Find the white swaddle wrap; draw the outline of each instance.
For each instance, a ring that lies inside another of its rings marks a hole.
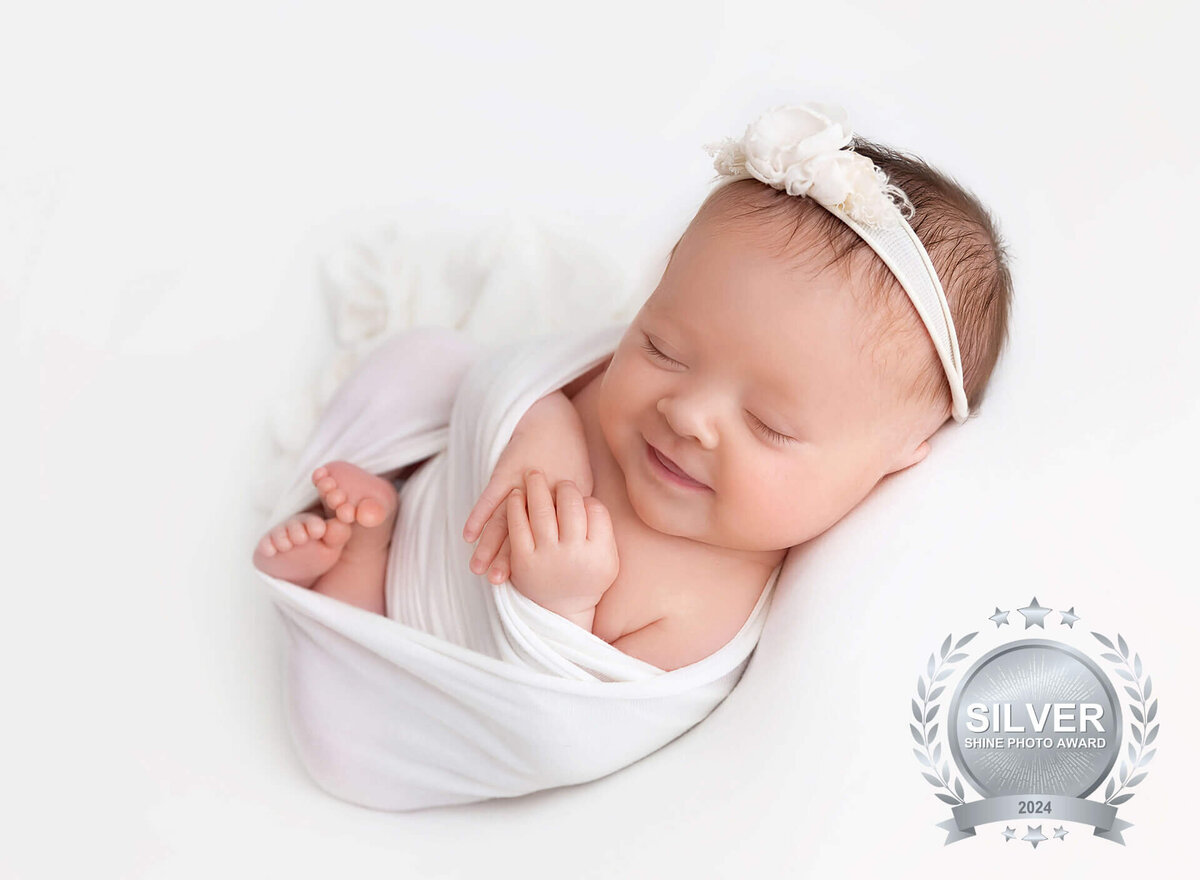
[[[310,473],[323,462],[344,459],[380,475],[431,456],[403,486],[387,571],[386,616],[377,615],[262,573],[288,632],[286,677],[289,726],[303,762],[318,784],[336,796],[377,809],[403,810],[512,796],[592,780],[627,766],[674,739],[706,717],[735,688],[759,639],[781,567],[776,568],[744,626],[726,645],[701,661],[667,672],[622,653],[598,637],[526,598],[509,583],[493,585],[466,566],[473,549],[460,532],[519,420],[535,401],[591,369],[611,355],[626,327],[618,323],[598,330],[546,334],[486,352],[456,330],[422,326],[394,336],[367,358],[331,399],[302,453],[289,487],[271,515],[272,525],[306,508],[318,498]]]

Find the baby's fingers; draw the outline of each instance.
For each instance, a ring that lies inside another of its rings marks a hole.
[[[566,480],[557,483],[556,490],[557,519],[560,541],[584,541],[587,536],[588,525],[583,496],[579,489],[572,481]]]
[[[506,538],[508,530],[506,518],[506,506],[502,505],[484,527],[482,535],[472,557],[470,565],[471,571],[477,574],[484,572],[493,561],[498,550]]]
[[[526,472],[525,480],[527,496],[527,509],[533,537],[537,546],[552,545],[559,540],[557,518],[555,505],[545,473],[539,470],[534,469]]]
[[[505,499],[511,487],[493,478],[487,486],[470,513],[464,526],[463,535],[464,540],[472,542],[478,537],[485,523],[491,520],[496,509]]]
[[[583,500],[587,514],[587,540],[608,543],[614,540],[611,518],[607,507],[597,498],[590,496]]]
[[[509,538],[506,536],[503,544],[498,552],[489,572],[489,580],[493,583],[501,583],[511,575],[511,544]]]
[[[533,535],[526,510],[526,503],[524,493],[519,489],[515,489],[508,495],[507,509],[508,538],[513,556],[521,555],[527,557],[531,556],[535,548]]]

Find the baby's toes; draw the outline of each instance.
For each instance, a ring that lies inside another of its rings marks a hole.
[[[336,519],[331,519],[324,523],[325,530],[322,541],[329,547],[336,548],[344,546],[349,540],[353,533],[352,525]]]
[[[322,501],[331,508],[332,508],[346,499],[343,498],[334,501],[330,501],[329,494],[337,489],[337,482],[326,466],[321,466],[314,471],[312,475],[312,481],[318,491]]]
[[[373,527],[383,522],[386,516],[386,512],[382,505],[374,499],[368,497],[359,502],[356,508],[356,518],[358,523],[364,526]]]
[[[288,535],[286,524],[273,528],[269,534],[270,539],[275,548],[279,552],[285,552],[291,550],[293,545]]]
[[[308,539],[308,535],[304,521],[298,517],[289,520],[286,526],[288,536],[294,546],[299,546],[304,544]]]
[[[302,518],[303,524],[308,536],[313,539],[319,539],[324,536],[326,529],[326,522],[322,517],[315,514],[305,514]]]
[[[270,533],[263,536],[258,545],[257,549],[260,554],[265,557],[273,557],[278,552],[273,544]]]

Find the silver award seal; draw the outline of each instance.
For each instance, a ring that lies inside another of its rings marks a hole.
[[[955,641],[948,635],[938,652],[930,655],[925,674],[919,677],[910,730],[918,746],[914,750],[926,780],[941,790],[936,796],[952,807],[952,817],[937,825],[948,832],[945,845],[975,835],[976,826],[994,822],[1026,823],[1027,832],[1019,837],[1033,846],[1050,839],[1064,840],[1069,831],[1059,824],[1050,835],[1042,831],[1048,824],[1074,822],[1092,825],[1095,836],[1124,845],[1121,832],[1133,826],[1116,815],[1117,807],[1131,798],[1156,750],[1150,747],[1158,735],[1157,701],[1139,655],[1131,653],[1122,635],[1114,642],[1100,633],[1091,634],[1108,652],[1100,654],[1124,683],[1118,682],[1081,648],[1049,638],[1022,638],[998,644],[977,657],[948,695],[945,683],[970,654],[960,651],[979,634],[975,631]],[[1050,610],[1034,600],[1020,611],[1028,627],[1044,627]],[[1059,612],[1061,625],[1071,628],[1080,618],[1072,609]],[[1008,624],[1009,612],[998,609],[989,618],[999,628]],[[1007,825],[1002,833],[1006,842],[1018,838],[1018,830]],[[963,779],[981,798],[967,801]],[[1107,780],[1103,800],[1090,798]],[[1128,724],[1118,688],[1127,696]]]

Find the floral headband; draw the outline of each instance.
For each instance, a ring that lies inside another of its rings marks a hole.
[[[839,106],[812,102],[772,108],[748,126],[741,140],[726,138],[720,143],[704,145],[718,173],[714,190],[731,182],[752,177],[792,196],[809,196],[847,224],[877,253],[902,285],[931,336],[950,385],[953,417],[960,425],[969,414],[957,337],[946,296],[927,252],[902,212],[906,209],[910,217],[914,211],[905,193],[890,182],[869,158],[846,148],[853,136],[844,110]]]

